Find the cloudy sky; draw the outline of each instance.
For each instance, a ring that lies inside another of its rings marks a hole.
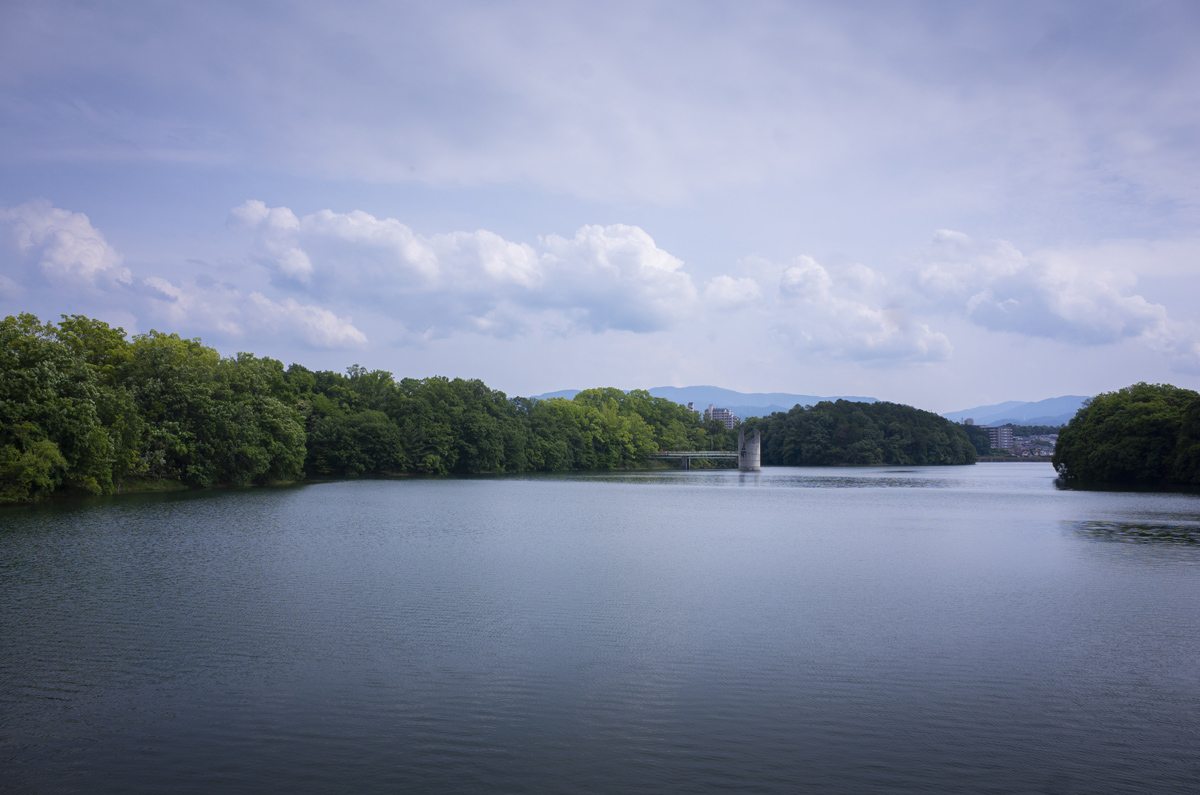
[[[156,329],[201,337],[227,354],[242,350],[339,371],[353,362],[407,376],[474,376],[513,395],[583,387],[712,384],[740,390],[872,395],[942,412],[997,401],[1095,393],[1146,379],[1200,388],[1200,5],[1192,2],[835,2],[137,3],[112,4],[6,0],[0,14],[0,313],[95,315],[135,333]]]

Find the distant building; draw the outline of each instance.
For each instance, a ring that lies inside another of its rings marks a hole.
[[[988,433],[991,447],[997,449],[1011,450],[1013,447],[1013,434],[1011,426],[992,427],[982,426]]]
[[[973,419],[974,418],[967,418],[964,420],[964,424],[969,426],[973,426],[975,423]]]
[[[710,404],[704,414],[706,420],[713,419],[724,423],[726,429],[731,429],[738,423],[740,419],[732,414],[731,410],[724,408],[718,408]]]
[[[1048,457],[1052,455],[1057,441],[1057,434],[1041,434],[1028,436],[1014,436],[1012,452],[1016,455],[1024,457]]]

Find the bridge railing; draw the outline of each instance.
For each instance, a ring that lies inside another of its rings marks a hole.
[[[739,455],[737,451],[676,451],[660,450],[651,457],[669,457],[673,458],[677,457],[706,458],[735,458]]]

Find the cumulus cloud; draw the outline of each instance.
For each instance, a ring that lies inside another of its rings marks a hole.
[[[131,284],[131,272],[122,265],[122,257],[106,240],[101,232],[92,226],[86,215],[55,207],[47,200],[37,200],[11,208],[0,208],[0,221],[10,226],[16,245],[23,254],[35,257],[41,270],[50,281],[60,287],[111,287]]]
[[[696,309],[698,292],[682,261],[659,247],[645,230],[629,225],[583,226],[570,238],[552,234],[538,239],[537,246],[510,241],[486,229],[421,236],[395,218],[379,218],[358,210],[346,214],[325,210],[298,218],[289,208],[268,208],[262,201],[251,200],[231,211],[233,225],[250,230],[258,258],[293,288],[365,301],[390,312],[410,327],[425,326],[418,334],[436,334],[463,327],[502,337],[515,333],[534,321],[596,332],[614,329],[642,332],[667,328]]]
[[[143,280],[149,291],[152,314],[174,327],[205,328],[233,337],[243,337],[249,334],[299,339],[315,347],[330,348],[358,348],[366,345],[368,338],[347,318],[342,318],[330,311],[313,305],[304,305],[291,298],[276,302],[258,292],[244,293],[228,285],[191,283],[177,284],[159,277],[151,277]]]
[[[258,237],[261,258],[274,265],[282,275],[308,283],[312,270],[312,263],[304,252],[290,242],[299,227],[299,220],[289,208],[268,208],[262,201],[248,201],[230,211],[230,220],[233,225],[261,231]]]
[[[922,254],[916,276],[917,288],[938,307],[963,313],[970,321],[985,328],[1088,345],[1108,344],[1135,337],[1163,347],[1174,343],[1176,334],[1165,307],[1132,292],[1136,279],[1129,273],[1096,268],[1065,255],[1048,252],[1027,256],[1006,240],[976,241],[961,233],[944,230],[938,232]]]
[[[747,277],[735,278],[725,275],[720,275],[712,279],[705,288],[703,295],[705,302],[712,307],[719,309],[737,309],[745,307],[761,299],[762,295],[761,287],[755,279]]]
[[[853,265],[833,273],[809,256],[801,256],[783,269],[778,286],[780,310],[775,331],[798,348],[838,358],[867,362],[927,362],[949,359],[953,348],[944,333],[934,331],[926,324],[913,322],[902,305],[894,301],[885,304],[887,284],[881,275],[862,265]]]
[[[364,346],[368,339],[351,321],[326,309],[290,298],[278,302],[256,291],[249,292],[201,278],[178,284],[160,277],[137,278],[122,264],[123,258],[84,214],[56,207],[40,199],[12,208],[0,208],[0,223],[10,227],[14,244],[23,257],[38,264],[24,272],[0,276],[0,299],[13,301],[51,292],[60,302],[63,290],[83,290],[75,297],[111,307],[116,301],[135,317],[139,312],[161,320],[174,329],[213,333],[229,337],[274,336],[300,340],[315,347],[352,348]],[[246,207],[250,222],[287,226],[286,213],[267,213],[267,218],[255,220],[254,214],[260,208]],[[281,268],[303,271],[303,261],[284,250],[280,250]],[[45,276],[45,282],[36,275],[39,271]]]
[[[642,333],[663,330],[710,313],[755,313],[755,323],[773,329],[795,349],[835,359],[881,363],[938,361],[950,357],[952,347],[945,335],[910,319],[897,290],[880,274],[864,265],[846,265],[831,272],[807,256],[783,268],[764,264],[771,277],[716,275],[699,290],[681,259],[660,248],[646,231],[634,225],[586,225],[572,236],[544,235],[533,245],[509,241],[487,230],[421,235],[394,218],[377,218],[360,210],[344,214],[326,210],[300,217],[285,207],[271,208],[259,201],[249,201],[231,211],[234,224],[253,232],[252,247],[280,281],[296,290],[370,303],[404,325],[401,342],[418,344],[464,330],[501,338],[538,331],[549,335],[620,330]],[[291,251],[301,252],[311,266],[300,279],[293,276],[281,256]],[[764,296],[763,285],[778,280],[770,296]]]
[[[607,226],[590,225],[580,228],[572,239],[551,235],[541,239],[546,251],[542,256],[546,300],[551,306],[582,311],[587,325],[597,331],[609,328],[649,331],[665,328],[692,311],[697,295],[692,279],[683,269],[682,261],[656,246],[652,238],[639,227],[618,224]]]

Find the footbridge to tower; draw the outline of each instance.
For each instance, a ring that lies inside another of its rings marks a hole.
[[[680,459],[683,470],[690,470],[692,461],[697,459],[708,460],[737,460],[739,471],[759,471],[761,467],[761,433],[756,428],[750,438],[746,438],[744,429],[739,429],[738,449],[733,451],[660,451],[649,457],[653,459],[666,460]]]
[[[697,459],[710,460],[726,460],[735,461],[738,457],[738,451],[659,451],[649,457],[653,459],[664,460],[681,460],[683,470],[690,470],[692,461]]]

